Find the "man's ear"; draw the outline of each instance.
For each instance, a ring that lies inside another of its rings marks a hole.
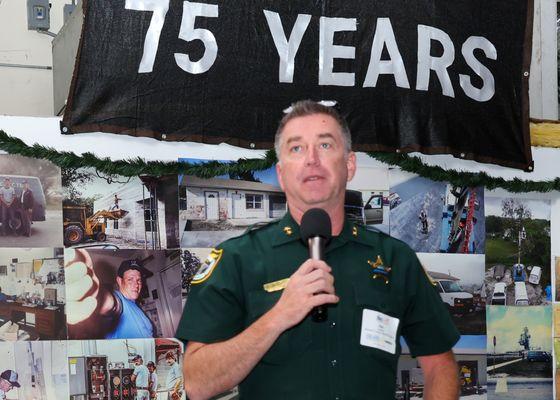
[[[356,156],[354,152],[350,151],[347,158],[347,170],[348,172],[347,181],[351,181],[353,178],[356,172]]]
[[[123,280],[121,277],[117,276],[116,279],[117,284],[119,288],[122,286]]]
[[[285,192],[284,186],[282,178],[281,166],[280,162],[278,162],[275,167],[276,169],[276,173],[279,184],[282,190],[283,191]]]

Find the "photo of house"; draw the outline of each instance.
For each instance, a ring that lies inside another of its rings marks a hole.
[[[92,168],[81,168],[77,169],[63,169],[63,184],[65,191],[65,197],[63,209],[64,229],[64,238],[66,247],[76,247],[95,244],[116,248],[159,249],[171,249],[179,247],[178,225],[178,208],[177,179],[176,175],[156,177],[149,176],[131,177],[104,174]]]
[[[278,183],[275,169],[271,168],[263,171],[257,171],[239,176],[222,176],[204,179],[189,175],[179,176],[179,227],[181,234],[181,247],[213,247],[227,239],[240,235],[249,227],[256,224],[270,222],[283,216],[287,210],[286,198]],[[194,162],[189,159],[180,159],[180,161]]]

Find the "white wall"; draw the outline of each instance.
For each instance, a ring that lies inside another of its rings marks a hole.
[[[532,55],[529,83],[530,117],[534,118],[556,120],[558,119],[558,88],[557,65],[557,34],[556,30],[557,4],[557,0],[534,0],[533,42]]]
[[[52,67],[52,48],[51,43],[53,38],[47,35],[27,30],[27,8],[25,0],[3,0],[0,4],[0,64],[11,64],[32,65],[46,67]],[[54,115],[53,104],[53,70],[41,69],[17,68],[0,66],[0,115],[31,116],[49,116]],[[61,28],[63,21],[63,6],[72,2],[69,0],[49,0],[52,5],[50,16],[51,26],[50,31],[56,33]]]

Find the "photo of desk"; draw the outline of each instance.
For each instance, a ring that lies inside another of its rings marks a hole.
[[[58,305],[55,310],[54,307],[27,305],[17,302],[0,302],[0,317],[4,322],[11,321],[19,324],[21,329],[34,331],[40,339],[66,339],[65,328],[65,319],[63,309],[63,305]],[[34,314],[35,318],[35,326],[28,324],[26,314]]]

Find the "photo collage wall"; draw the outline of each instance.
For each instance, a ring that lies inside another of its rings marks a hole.
[[[0,239],[0,358],[3,368],[16,370],[21,387],[10,391],[11,398],[124,400],[133,399],[137,390],[130,378],[134,371],[145,368],[149,371],[152,399],[186,398],[181,377],[183,344],[173,338],[189,291],[191,279],[215,246],[228,239],[242,234],[249,228],[281,218],[287,211],[287,200],[279,185],[275,169],[204,179],[187,175],[126,177],[106,174],[93,168],[61,169],[46,161],[0,154],[0,190],[1,214]],[[414,250],[441,297],[462,336],[454,349],[460,376],[462,399],[552,399],[554,383],[554,348],[560,350],[560,329],[553,329],[553,320],[559,325],[560,309],[554,308],[560,292],[554,272],[560,275],[560,255],[553,256],[551,246],[554,221],[550,195],[521,195],[475,187],[462,187],[430,180],[392,168],[361,166],[347,188],[344,208],[348,219],[406,242]],[[422,399],[424,383],[420,366],[403,341],[397,374],[397,399]],[[218,398],[231,399],[238,397],[235,389]],[[205,161],[185,158],[178,161],[197,163]]]

